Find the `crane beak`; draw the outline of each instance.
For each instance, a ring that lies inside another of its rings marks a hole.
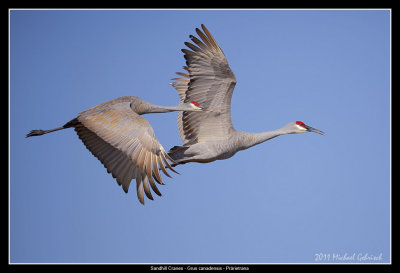
[[[306,128],[308,132],[312,132],[317,133],[321,135],[325,135],[325,134],[324,132],[314,128],[310,126],[307,126],[306,124]]]

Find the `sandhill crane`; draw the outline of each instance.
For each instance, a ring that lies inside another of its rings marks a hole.
[[[149,199],[153,200],[150,188],[158,195],[162,196],[154,181],[163,184],[159,170],[163,172],[166,176],[171,177],[166,170],[166,167],[177,173],[171,166],[168,160],[174,163],[157,139],[150,124],[140,115],[150,113],[162,113],[174,111],[203,111],[196,100],[171,107],[154,105],[134,96],[125,96],[100,104],[82,112],[75,118],[58,128],[47,130],[32,130],[26,137],[38,136],[64,129],[73,127],[84,144],[91,153],[100,160],[109,173],[115,178],[124,191],[128,192],[129,186],[132,179],[136,179],[137,189],[137,195],[140,202],[144,205],[144,198],[143,191]]]
[[[61,127],[49,130],[32,130],[26,137],[41,135],[67,128],[74,127],[79,137],[90,151],[98,158],[127,193],[131,179],[136,179],[137,185],[137,194],[140,202],[144,204],[144,192],[148,198],[153,200],[150,189],[150,185],[156,194],[161,195],[156,186],[154,180],[162,184],[159,168],[168,177],[166,167],[176,172],[173,167],[177,165],[192,162],[206,163],[229,158],[239,151],[244,150],[280,135],[309,132],[324,133],[299,121],[292,122],[277,130],[258,133],[251,133],[238,131],[233,127],[230,110],[231,99],[236,80],[221,49],[206,27],[201,25],[203,32],[196,28],[199,39],[191,35],[189,37],[196,45],[185,41],[185,45],[192,50],[182,49],[186,62],[184,68],[188,73],[176,72],[183,78],[174,78],[175,82],[171,83],[178,93],[181,103],[175,107],[163,107],[154,105],[135,97],[123,97],[101,104],[79,114],[79,116]],[[180,136],[183,142],[183,146],[174,146],[167,154],[155,136],[153,130],[147,121],[139,115],[147,113],[160,113],[178,110],[178,128]]]
[[[195,43],[184,42],[186,46],[192,50],[182,49],[186,62],[185,70],[189,73],[176,72],[184,78],[174,78],[175,82],[171,83],[178,92],[182,104],[195,99],[206,111],[200,112],[178,112],[178,129],[184,145],[173,147],[168,153],[175,162],[172,166],[193,162],[205,163],[229,158],[239,151],[244,150],[280,135],[310,132],[322,134],[325,133],[307,125],[300,121],[291,122],[285,126],[277,130],[258,133],[252,133],[237,131],[233,126],[231,118],[231,98],[236,83],[236,79],[228,64],[226,57],[212,35],[205,26],[201,25],[203,32],[196,28],[199,39],[190,34],[189,38]]]

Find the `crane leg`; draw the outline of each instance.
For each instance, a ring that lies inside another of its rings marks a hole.
[[[68,128],[73,127],[79,123],[79,121],[75,118],[67,123],[61,127],[55,128],[56,129],[44,130],[40,129],[36,130],[31,130],[26,136],[26,137],[37,136],[43,135],[49,133],[60,130]]]
[[[64,127],[60,127],[58,128],[47,130],[40,130],[42,129],[35,130],[31,130],[26,136],[26,137],[37,136],[43,135],[48,133],[60,130],[65,129]]]

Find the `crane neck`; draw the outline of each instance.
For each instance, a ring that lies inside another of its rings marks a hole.
[[[181,105],[175,106],[161,106],[149,103],[145,101],[139,100],[141,101],[136,101],[131,103],[130,106],[133,111],[140,115],[150,113],[164,113],[176,111],[181,111],[186,109],[188,108],[183,108],[185,107]]]
[[[152,104],[151,107],[149,107],[146,113],[164,113],[176,111],[184,110],[186,109],[182,109],[179,105],[177,106],[160,106]]]
[[[281,128],[281,129],[276,130],[257,133],[242,132],[238,132],[240,133],[240,139],[242,139],[241,144],[241,150],[250,148],[251,147],[262,143],[266,141],[276,137],[284,134],[288,134],[288,132],[287,132]]]

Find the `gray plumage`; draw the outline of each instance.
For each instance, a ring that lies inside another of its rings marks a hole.
[[[174,163],[157,139],[151,126],[141,115],[148,113],[162,113],[174,111],[199,111],[202,109],[191,103],[183,103],[177,106],[170,107],[154,105],[134,96],[125,96],[100,104],[80,113],[77,118],[70,121],[61,127],[49,130],[32,130],[26,137],[37,136],[64,129],[73,127],[82,141],[90,152],[99,159],[107,170],[117,181],[122,187],[125,192],[128,192],[129,186],[132,179],[136,180],[137,195],[140,202],[144,205],[144,198],[143,191],[149,199],[153,199],[150,188],[158,195],[162,196],[155,183],[163,184],[160,171],[170,178],[166,168],[176,172],[169,164]]]
[[[205,111],[201,112],[178,112],[178,129],[184,145],[172,147],[168,153],[175,162],[172,166],[193,162],[205,163],[230,158],[237,152],[246,149],[280,135],[307,132],[315,132],[323,135],[323,132],[306,125],[300,121],[292,122],[278,130],[260,133],[249,133],[236,130],[233,126],[231,118],[231,98],[236,82],[235,76],[230,68],[223,52],[207,28],[202,24],[202,31],[196,27],[196,32],[200,38],[189,36],[193,43],[185,42],[186,46],[192,50],[182,49],[186,62],[185,70],[189,73],[178,72],[179,78],[174,78],[175,82],[170,83],[177,91],[183,104],[195,99]]]

